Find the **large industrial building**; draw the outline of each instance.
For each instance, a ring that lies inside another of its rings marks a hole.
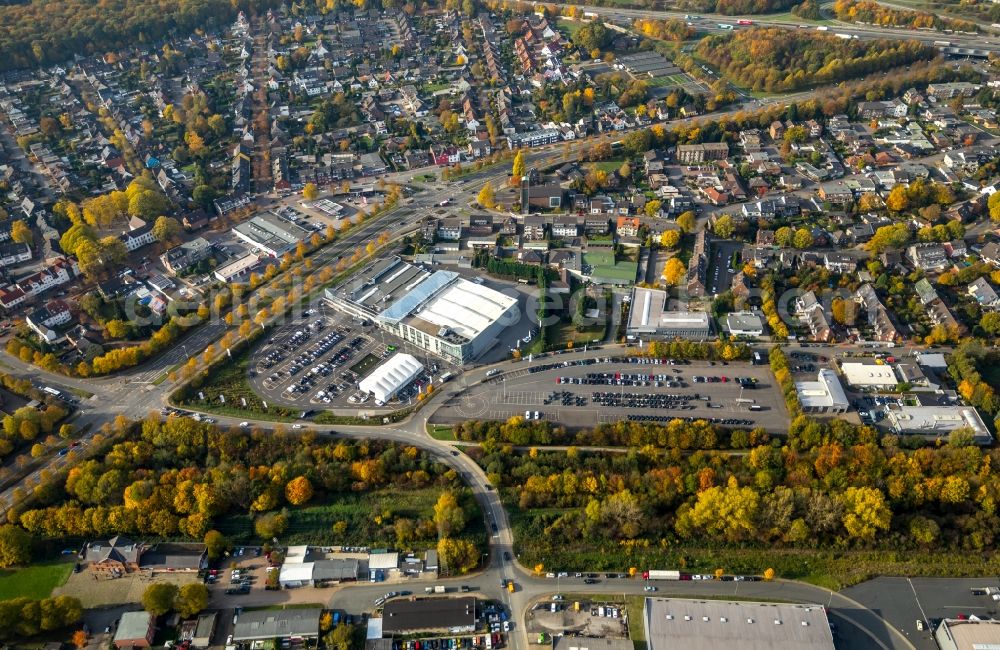
[[[894,430],[899,434],[919,435],[936,438],[948,436],[952,431],[961,428],[967,428],[972,432],[974,440],[977,444],[988,445],[992,443],[992,435],[976,409],[970,406],[960,405],[932,405],[904,406],[887,409],[887,417]]]
[[[667,311],[667,295],[665,291],[636,287],[632,290],[626,335],[631,339],[644,338],[678,338],[696,340],[703,340],[709,337],[711,330],[710,316],[706,312]]]
[[[967,619],[943,619],[935,631],[935,639],[942,650],[992,650],[1000,647],[1000,621],[983,619],[974,616]]]
[[[519,321],[516,298],[460,277],[458,273],[447,271],[429,271],[394,257],[376,262],[356,275],[356,279],[334,290],[327,290],[326,297],[330,305],[361,320],[372,320],[380,327],[424,350],[457,364],[469,363],[494,346],[502,330]]]
[[[796,381],[795,385],[798,398],[803,411],[809,413],[845,413],[849,409],[850,404],[842,385],[835,372],[828,368],[823,368],[818,373],[816,381]]]
[[[297,244],[309,238],[310,232],[299,226],[272,213],[268,212],[253,217],[249,220],[238,225],[233,230],[235,235],[255,249],[272,257],[280,257],[296,248]]]
[[[382,624],[383,635],[408,634],[419,632],[445,632],[452,633],[473,632],[476,627],[476,597],[461,597],[460,598],[396,599],[386,602],[383,609]]]
[[[886,389],[894,388],[900,383],[892,367],[888,364],[852,361],[841,363],[841,371],[847,384],[854,387],[863,388]]]
[[[707,601],[690,599],[646,598],[643,614],[649,650],[671,650],[678,647],[687,650],[715,650],[722,648],[729,650],[833,650],[834,643],[826,612],[821,605],[813,605],[734,601]]]

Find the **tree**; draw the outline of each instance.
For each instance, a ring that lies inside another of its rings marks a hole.
[[[995,222],[1000,222],[1000,192],[995,192],[988,198],[988,207],[990,218]]]
[[[0,569],[18,565],[27,565],[31,559],[31,536],[21,528],[11,524],[0,525]]]
[[[731,216],[727,214],[724,214],[715,221],[713,228],[714,233],[720,237],[727,239],[733,235],[735,228]]]
[[[686,275],[686,267],[680,259],[675,257],[668,260],[664,267],[663,276],[663,280],[669,285],[679,285]]]
[[[165,216],[159,216],[154,223],[152,231],[155,238],[160,242],[170,240],[178,236],[182,230],[182,226],[178,220],[174,218]]]
[[[290,481],[285,488],[286,499],[293,505],[298,506],[305,504],[313,497],[313,488],[309,480],[303,476],[298,476]]]
[[[182,618],[189,618],[194,616],[204,610],[208,604],[209,598],[209,591],[206,585],[201,582],[195,582],[181,586],[175,598],[173,607]]]
[[[667,249],[672,249],[676,248],[680,241],[680,232],[675,230],[666,230],[661,234],[660,241],[660,246]]]
[[[287,529],[288,521],[287,515],[283,512],[269,512],[258,517],[255,522],[255,530],[259,537],[268,540],[279,537]]]
[[[511,183],[515,186],[521,182],[521,180],[527,171],[526,164],[524,157],[523,151],[518,150],[513,160]]]
[[[656,217],[660,216],[660,212],[662,207],[662,202],[654,199],[646,202],[644,209],[645,214],[649,217]]]
[[[75,647],[81,650],[87,645],[88,639],[88,635],[84,630],[80,629],[75,631],[72,636],[72,642]]]
[[[867,487],[850,487],[839,497],[844,508],[843,526],[852,538],[864,540],[871,540],[881,531],[888,531],[892,513],[880,489]]]
[[[443,537],[439,540],[437,548],[439,556],[439,562],[445,566],[452,574],[464,574],[476,567],[480,556],[475,546],[471,541],[464,539],[454,539],[447,537]]]
[[[30,228],[28,226],[23,220],[18,220],[13,222],[11,229],[11,237],[14,242],[24,244],[31,245],[33,241],[33,235]]]
[[[695,213],[692,211],[685,211],[678,216],[676,221],[678,226],[681,228],[684,233],[693,233],[697,224],[697,219]]]
[[[792,245],[794,236],[793,230],[790,227],[784,226],[779,228],[775,232],[775,243],[780,247],[784,248]]]
[[[350,650],[353,644],[354,628],[348,625],[341,623],[322,639],[326,642],[326,647],[332,650]]]
[[[995,336],[1000,335],[1000,312],[987,312],[980,318],[980,327],[989,334]]]
[[[220,532],[216,530],[209,530],[205,535],[204,540],[209,558],[214,560],[221,558],[230,547],[230,543],[226,537]]]
[[[792,240],[792,244],[795,248],[804,249],[811,247],[814,241],[811,232],[806,228],[800,228],[795,231]]]
[[[105,323],[106,330],[107,334],[110,338],[117,339],[125,338],[128,334],[129,328],[127,323],[119,319],[113,319]]]
[[[434,507],[434,521],[440,537],[444,538],[460,532],[464,528],[466,521],[464,512],[460,506],[454,493],[450,491],[446,491],[441,494]]]
[[[176,585],[169,583],[155,583],[147,587],[141,598],[142,605],[146,611],[155,616],[160,616],[172,610],[178,594],[178,589]]]
[[[312,182],[307,182],[303,187],[302,191],[304,199],[311,201],[315,200],[318,196],[319,192],[316,184]]]
[[[763,577],[765,581],[772,581],[775,577],[775,569],[768,567],[764,572]]]
[[[895,212],[900,212],[906,210],[910,204],[906,186],[901,184],[894,186],[890,192],[886,200],[886,205],[889,210]]]
[[[478,203],[483,207],[487,209],[491,209],[495,207],[496,204],[495,193],[492,183],[487,181],[479,192],[477,199]]]

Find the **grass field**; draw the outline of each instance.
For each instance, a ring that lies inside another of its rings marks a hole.
[[[427,425],[428,433],[433,439],[444,441],[454,441],[456,440],[453,427],[449,425]]]
[[[598,170],[610,173],[619,169],[625,160],[623,159],[616,159],[614,160],[601,161],[593,163],[594,167]]]
[[[559,30],[564,32],[571,40],[582,27],[585,23],[578,21],[563,19],[559,19],[557,22],[557,26]]]
[[[74,564],[70,562],[60,560],[42,563],[19,569],[0,570],[0,600],[6,600],[21,597],[40,599],[49,597],[54,588],[63,584],[72,572]]]

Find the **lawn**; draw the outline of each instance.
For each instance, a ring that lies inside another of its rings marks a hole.
[[[598,170],[610,173],[619,169],[625,161],[624,159],[613,159],[615,160],[601,161],[593,163],[594,167]]]
[[[241,417],[251,414],[259,418],[263,416],[274,421],[292,421],[298,413],[297,409],[269,406],[265,408],[263,400],[255,393],[248,380],[249,349],[231,363],[226,363],[213,370],[202,386],[192,392],[192,399],[181,403],[198,409],[236,417]],[[203,400],[198,398],[199,393],[205,396]]]
[[[428,433],[433,439],[444,441],[455,441],[454,428],[450,425],[431,425],[429,424],[427,428],[428,429]]]
[[[54,588],[63,584],[72,572],[74,563],[62,560],[57,560],[44,563],[39,563],[20,569],[0,570],[0,600],[7,600],[22,597],[40,599],[49,597]]]
[[[584,23],[579,21],[564,19],[560,18],[557,22],[557,26],[560,31],[563,31],[568,38],[572,39],[581,28],[583,27]]]
[[[578,331],[576,326],[572,323],[560,323],[561,324],[549,328],[550,346],[551,349],[562,349],[567,347],[569,342],[573,343],[573,348],[582,348],[584,345],[592,343],[595,339],[599,341],[605,336],[605,323],[601,323],[596,325],[585,327],[582,331]]]

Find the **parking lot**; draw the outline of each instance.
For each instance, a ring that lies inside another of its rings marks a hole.
[[[579,602],[579,611],[575,607],[573,602],[554,601],[537,603],[526,616],[527,631],[532,635],[543,633],[554,635],[567,634],[603,638],[629,638],[629,633],[626,618],[626,607],[621,604],[601,602]]]
[[[846,589],[842,592],[871,609],[900,631],[919,650],[933,650],[938,647],[931,636],[940,619],[974,616],[994,618],[1000,608],[1000,602],[995,601],[988,595],[975,595],[971,590],[982,587],[999,587],[998,580],[994,577],[964,579],[880,577]],[[925,624],[923,632],[917,629],[917,620],[923,620]]]
[[[531,419],[548,420],[570,427],[585,427],[627,419],[632,421],[665,422],[675,418],[704,419],[723,425],[750,427],[760,426],[770,431],[787,431],[788,419],[781,393],[774,384],[769,369],[743,362],[726,364],[701,361],[670,364],[668,360],[615,357],[564,362],[527,364],[513,371],[499,374],[453,398],[435,414],[435,421],[450,423],[470,419],[504,420],[516,415]]]
[[[271,403],[299,408],[306,412],[318,409],[395,406],[416,399],[419,390],[430,382],[433,376],[454,369],[398,340],[373,327],[364,327],[332,310],[318,308],[303,313],[302,317],[283,327],[254,353],[250,369],[250,380],[261,395]],[[359,392],[357,383],[396,352],[412,352],[425,366],[426,370],[396,396],[394,403],[386,405],[375,402],[369,395]]]

